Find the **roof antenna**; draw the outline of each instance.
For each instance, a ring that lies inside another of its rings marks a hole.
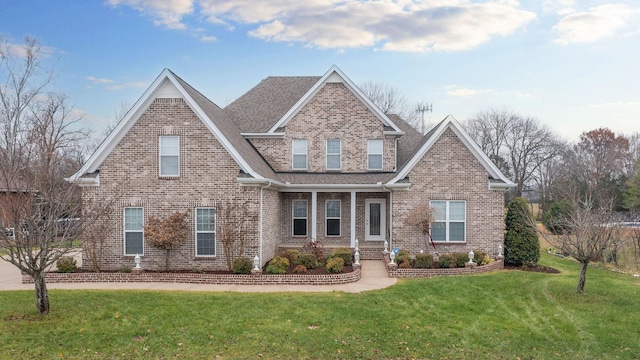
[[[421,121],[422,135],[426,134],[425,133],[425,128],[424,113],[427,112],[431,112],[432,114],[432,104],[420,103],[419,102],[416,108],[416,112],[420,112],[421,114]]]

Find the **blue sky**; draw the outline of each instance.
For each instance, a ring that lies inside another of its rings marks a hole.
[[[111,121],[123,102],[132,105],[165,67],[169,68],[220,106],[224,106],[268,76],[323,75],[334,63],[357,84],[370,81],[388,84],[398,89],[411,104],[419,102],[433,103],[433,112],[427,116],[433,124],[450,114],[462,121],[480,111],[505,107],[523,115],[534,117],[568,140],[576,141],[580,133],[603,126],[628,135],[640,131],[640,6],[636,0],[575,1],[571,0],[485,0],[358,0],[120,0],[90,1],[0,0],[0,35],[11,44],[20,44],[26,35],[38,38],[47,53],[46,63],[57,73],[56,88],[69,96],[78,113],[83,115],[90,126],[98,128]]]

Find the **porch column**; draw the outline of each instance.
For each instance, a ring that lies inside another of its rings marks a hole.
[[[315,242],[317,238],[317,191],[312,191],[311,206],[311,236],[312,242]]]
[[[351,191],[351,195],[350,204],[351,205],[350,212],[350,222],[351,230],[350,232],[351,236],[350,241],[351,243],[351,247],[355,247],[356,233],[356,193],[355,191]]]

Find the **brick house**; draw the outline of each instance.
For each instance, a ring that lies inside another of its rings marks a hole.
[[[124,264],[131,265],[133,256],[141,253],[143,268],[162,268],[165,253],[145,244],[143,226],[149,216],[166,216],[176,211],[189,211],[190,236],[180,249],[172,251],[172,267],[183,269],[226,269],[222,245],[216,237],[216,226],[224,212],[216,210],[228,204],[239,204],[249,212],[244,257],[258,256],[263,265],[282,248],[297,247],[316,240],[326,247],[354,247],[357,238],[363,258],[380,258],[385,240],[394,248],[403,248],[415,253],[426,248],[423,234],[404,223],[409,212],[422,203],[438,209],[439,216],[431,231],[439,253],[480,249],[495,256],[503,238],[503,191],[514,186],[478,147],[453,117],[449,116],[423,136],[399,117],[382,113],[341,70],[334,66],[321,77],[268,77],[225,108],[220,108],[169,70],[164,70],[82,168],[68,179],[82,186],[84,201],[96,201],[108,195],[118,199],[112,216],[118,219],[113,231],[106,234],[102,259],[103,269],[115,269]]]

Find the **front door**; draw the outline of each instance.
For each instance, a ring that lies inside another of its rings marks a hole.
[[[365,199],[365,241],[385,241],[386,225],[386,213],[385,206],[386,202],[385,199]]]

